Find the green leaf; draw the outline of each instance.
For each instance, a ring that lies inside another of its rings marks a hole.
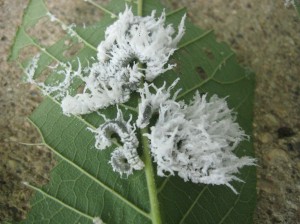
[[[153,175],[156,169],[149,155],[144,151],[148,149],[145,137],[140,138],[142,143],[140,150],[143,154],[146,161],[146,169],[138,171],[126,178],[121,178],[119,174],[114,172],[108,163],[113,147],[102,151],[96,150],[94,146],[94,135],[86,128],[91,127],[98,127],[104,120],[95,114],[68,117],[62,114],[59,103],[50,97],[46,97],[39,107],[35,110],[30,119],[40,132],[44,143],[57,157],[57,165],[51,172],[50,183],[42,187],[25,184],[36,191],[28,218],[22,223],[92,223],[93,217],[100,217],[105,223],[122,224],[126,223],[130,224],[165,223],[169,224],[190,223],[252,223],[252,216],[256,200],[255,181],[255,167],[249,167],[243,168],[239,176],[245,183],[232,183],[239,194],[234,194],[228,187],[197,184],[185,182],[180,178],[176,177],[161,178]],[[235,55],[226,44],[216,42],[213,32],[200,29],[196,27],[190,22],[186,22],[186,33],[170,62],[178,64],[176,68],[158,77],[154,82],[160,86],[165,80],[169,85],[179,76],[181,81],[178,85],[182,90],[178,98],[182,100],[189,101],[197,90],[227,98],[229,106],[237,112],[238,122],[248,135],[252,136],[252,131],[254,76],[252,72],[238,65]],[[45,70],[50,63],[59,61],[64,62],[69,61],[76,67],[77,57],[83,62],[96,55],[95,49],[104,37],[105,28],[115,20],[111,17],[124,9],[124,3],[117,0],[113,0],[105,9],[107,16],[98,23],[85,29],[79,27],[75,29],[77,38],[68,35],[52,46],[44,47],[26,33],[27,29],[48,13],[42,0],[31,0],[24,15],[23,22],[16,35],[15,42],[12,48],[12,58],[16,59],[20,50],[26,46],[32,45],[41,49],[41,57],[36,74],[37,78]],[[67,48],[64,44],[66,39],[76,43],[80,40],[85,46],[73,57],[66,59],[63,54]],[[164,9],[157,0],[139,0],[143,15],[148,15],[154,8],[159,13]],[[241,143],[235,152],[239,156],[249,155],[253,157],[253,146],[252,140]],[[185,11],[180,9],[167,14],[167,23],[172,23],[176,27]],[[126,105],[122,105],[122,109],[126,118],[132,113],[136,119],[136,99]],[[113,119],[116,114],[116,108],[111,107],[100,112]],[[134,0],[130,1],[134,11],[139,10]],[[103,10],[103,8],[92,1],[87,1]]]
[[[294,0],[294,6],[296,10],[297,11],[299,16],[300,16],[300,1],[298,0]]]
[[[26,29],[34,25],[43,17],[45,17],[48,11],[45,5],[44,1],[30,1],[24,13],[22,21],[22,25],[18,28],[15,38],[14,43],[12,47],[10,57],[9,55],[9,60],[16,60],[20,50],[25,47],[30,45],[33,44],[33,40],[26,34],[25,29]]]

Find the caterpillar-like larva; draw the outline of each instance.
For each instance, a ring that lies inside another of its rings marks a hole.
[[[112,153],[112,157],[110,162],[115,170],[120,173],[131,174],[133,169],[135,170],[139,170],[143,169],[144,165],[137,152],[138,145],[139,143],[135,133],[136,128],[130,124],[132,117],[132,115],[126,123],[123,117],[122,111],[118,107],[117,117],[113,120],[108,120],[98,128],[94,130],[90,129],[95,135],[96,140],[95,145],[96,148],[102,150],[112,145],[113,143],[112,138],[112,134],[117,134],[123,144],[124,145],[119,147]]]

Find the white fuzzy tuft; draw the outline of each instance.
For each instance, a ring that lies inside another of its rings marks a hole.
[[[182,37],[185,31],[184,27],[185,15],[182,19],[178,29],[178,34],[173,38],[175,31],[172,25],[165,26],[165,11],[157,20],[155,17],[155,11],[152,12],[151,16],[142,17],[133,15],[131,8],[126,7],[125,11],[119,14],[119,19],[114,23],[108,27],[105,33],[105,40],[101,42],[98,48],[98,61],[103,62],[109,61],[113,64],[126,63],[129,61],[136,60],[146,65],[144,71],[146,80],[151,81],[159,75],[175,66],[173,65],[167,64],[169,58],[174,52],[178,43]]]
[[[142,75],[137,69],[137,65],[135,65],[131,68],[128,67],[112,66],[108,63],[94,63],[91,67],[85,70],[88,75],[82,76],[80,77],[85,84],[85,88],[83,92],[74,96],[68,96],[62,100],[62,107],[64,114],[85,114],[90,113],[99,109],[105,108],[109,106],[114,104],[123,103],[129,100],[131,91],[137,89],[137,86]]]
[[[81,72],[80,61],[78,71],[73,72],[70,65],[63,66],[63,69],[59,73],[64,75],[65,79],[56,85],[50,86],[34,81],[33,77],[37,64],[38,60],[36,56],[27,70],[29,82],[34,83],[41,87],[44,94],[48,95],[52,94],[57,98],[62,99],[62,109],[64,114],[71,115],[87,114],[107,107],[114,104],[124,103],[128,101],[132,92],[137,90],[139,84],[143,76],[147,81],[151,81],[159,75],[175,66],[167,63],[169,58],[174,52],[178,43],[182,37],[185,31],[184,27],[185,15],[182,19],[179,25],[177,35],[174,36],[175,31],[171,25],[165,26],[165,12],[156,20],[154,10],[150,16],[142,17],[133,15],[131,8],[126,7],[125,11],[119,14],[119,18],[111,25],[106,29],[105,38],[99,45],[97,55],[98,60],[90,67],[86,67]],[[75,77],[80,78],[84,83],[85,87],[83,92],[79,93],[74,96],[69,93],[69,88]],[[48,13],[50,20],[59,22],[66,31],[72,36],[76,36],[76,32],[73,29],[75,25],[66,26],[52,14]],[[143,68],[139,64],[145,66]]]
[[[171,91],[178,82],[179,78],[178,77],[166,90],[166,83],[164,83],[162,87],[158,88],[153,84],[153,83],[149,85],[146,83],[144,83],[144,87],[138,90],[140,93],[141,98],[141,102],[139,104],[139,112],[137,122],[137,127],[141,128],[145,128],[148,125],[151,118],[154,113],[157,112],[162,103],[166,102],[170,99],[171,95]],[[172,100],[175,100],[180,90],[180,89],[173,95]],[[150,87],[154,89],[156,93],[154,94],[150,92]]]
[[[155,126],[151,127],[151,134],[147,135],[151,142],[151,151],[155,161],[158,165],[157,170],[159,176],[174,175],[176,171],[179,176],[186,181],[190,180],[195,183],[215,184],[217,185],[224,184],[230,187],[236,193],[235,189],[229,184],[233,180],[240,180],[234,174],[238,172],[239,168],[245,166],[254,165],[255,161],[253,158],[247,157],[238,158],[233,152],[237,145],[247,137],[244,132],[235,121],[235,117],[232,112],[228,107],[225,99],[221,99],[214,95],[208,101],[206,95],[202,96],[197,92],[193,100],[190,105],[186,105],[182,102],[178,103],[170,100],[160,106],[159,113],[159,118]]]
[[[209,184],[226,185],[236,192],[230,183],[234,180],[242,181],[234,175],[244,166],[255,165],[255,159],[248,157],[238,158],[233,152],[239,143],[247,138],[244,132],[239,126],[233,113],[228,107],[225,99],[220,99],[215,95],[208,99],[206,95],[202,96],[197,92],[190,105],[175,101],[179,90],[171,97],[171,91],[178,81],[178,79],[167,88],[165,83],[159,88],[152,84],[145,82],[143,88],[138,89],[144,79],[149,82],[153,81],[156,77],[175,66],[168,63],[169,58],[174,52],[185,31],[184,23],[185,15],[181,20],[176,33],[172,25],[165,25],[166,16],[164,11],[159,18],[155,18],[155,10],[147,17],[134,16],[130,8],[126,7],[125,11],[119,14],[118,19],[106,29],[105,38],[97,47],[97,59],[91,66],[81,69],[81,64],[78,59],[78,70],[73,72],[71,64],[59,64],[63,69],[57,73],[65,77],[54,86],[47,85],[34,79],[35,72],[38,67],[39,55],[34,58],[25,71],[29,82],[38,85],[44,93],[62,101],[61,105],[64,114],[68,115],[87,114],[109,106],[127,102],[130,98],[131,93],[138,90],[140,94],[139,113],[136,124],[140,128],[145,128],[149,123],[153,113],[159,112],[159,117],[155,125],[151,129],[151,133],[146,135],[151,140],[151,153],[157,165],[157,171],[159,176],[173,175],[177,174],[186,181]],[[131,124],[131,118],[126,123],[119,107],[116,119],[107,121],[95,130],[90,129],[95,135],[96,140],[95,147],[102,150],[112,145],[111,135],[114,133],[118,135],[123,145],[116,148],[111,157],[110,163],[115,171],[128,176],[135,170],[140,170],[145,166],[137,153],[138,141],[136,134],[136,126]],[[82,80],[85,86],[82,92],[74,96],[70,94],[70,88],[75,78]],[[76,34],[72,26],[62,26],[72,37]],[[54,15],[47,13],[51,21],[57,21],[61,23]],[[286,1],[287,4],[294,1]]]
[[[129,100],[131,92],[136,90],[143,76],[145,76],[146,80],[151,81],[160,74],[173,67],[175,65],[166,65],[169,58],[176,49],[176,45],[180,40],[184,33],[184,25],[185,15],[178,28],[178,33],[172,40],[172,37],[175,32],[171,25],[165,26],[165,15],[164,11],[159,19],[155,19],[155,11],[152,12],[151,16],[144,17],[134,16],[130,8],[126,7],[125,11],[119,15],[119,19],[114,23],[108,27],[105,33],[105,40],[99,44],[97,53],[98,61],[89,68],[85,70],[89,73],[81,77],[85,84],[85,92],[72,96],[68,96],[62,100],[62,109],[65,114],[85,114],[120,103],[124,103]],[[145,65],[145,68],[139,68],[138,63]]]

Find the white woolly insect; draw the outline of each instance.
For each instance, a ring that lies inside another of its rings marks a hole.
[[[188,106],[183,102],[175,102],[179,89],[171,98],[171,91],[178,82],[178,78],[168,89],[165,82],[159,89],[153,84],[144,83],[144,87],[138,90],[141,96],[137,126],[143,128],[147,126],[153,113],[159,111],[159,117],[155,125],[151,129],[151,133],[145,135],[151,140],[151,152],[157,165],[158,176],[173,175],[177,174],[186,181],[190,180],[195,183],[215,184],[216,185],[225,184],[236,193],[230,182],[234,180],[242,181],[235,175],[241,167],[255,164],[255,159],[246,156],[239,158],[232,152],[239,143],[247,138],[244,132],[236,122],[236,118],[228,107],[225,99],[221,99],[214,95],[208,101],[206,95],[202,96],[197,92],[192,102]],[[176,65],[168,64],[169,58],[174,52],[185,31],[184,25],[185,14],[179,24],[177,34],[171,24],[165,25],[166,16],[164,10],[158,19],[155,18],[155,10],[147,17],[134,16],[130,8],[126,6],[125,10],[112,25],[108,27],[105,33],[105,40],[100,43],[97,48],[97,61],[83,69],[78,59],[78,70],[73,72],[71,64],[59,64],[63,69],[57,72],[65,78],[52,86],[34,80],[34,74],[38,66],[39,54],[34,58],[25,71],[29,82],[38,85],[46,95],[51,95],[62,101],[61,105],[64,114],[86,114],[113,105],[127,102],[132,92],[137,90],[141,80],[152,81],[158,76]],[[112,145],[112,134],[118,134],[123,145],[116,148],[111,155],[110,163],[114,171],[128,176],[135,170],[143,170],[144,164],[137,153],[138,143],[135,125],[131,125],[132,116],[126,123],[123,117],[122,111],[117,108],[117,117],[113,120],[105,119],[105,123],[95,130],[90,129],[95,135],[95,148],[102,150]],[[84,91],[73,96],[68,92],[75,77],[81,79],[85,85]],[[49,13],[50,20],[58,22],[72,36],[77,35],[72,25],[68,27],[53,15]]]
[[[105,33],[105,40],[100,43],[97,49],[97,55],[98,61],[94,63],[91,67],[87,67],[82,70],[79,61],[79,68],[76,72],[72,72],[71,65],[65,66],[59,73],[65,76],[65,79],[56,86],[48,86],[42,83],[35,82],[33,76],[29,75],[29,82],[34,83],[40,86],[45,95],[55,93],[58,99],[62,99],[62,110],[65,115],[77,115],[90,113],[107,107],[114,104],[124,103],[128,101],[132,92],[137,90],[139,84],[142,77],[145,76],[146,80],[151,81],[160,74],[175,66],[169,64],[165,67],[169,58],[174,52],[178,43],[185,32],[184,25],[185,16],[184,15],[179,25],[177,34],[174,38],[175,31],[172,25],[165,26],[165,12],[156,20],[154,10],[150,16],[142,17],[133,15],[131,8],[126,7],[125,11],[119,14],[119,18],[112,25],[108,27]],[[75,77],[79,78],[84,82],[85,86],[84,92],[73,95],[69,94],[68,89]],[[76,32],[73,30],[74,24],[67,26],[52,14],[47,13],[51,21],[57,22],[72,36],[76,36]],[[29,74],[34,74],[34,69],[31,69]],[[145,65],[143,69],[138,63]],[[34,57],[33,63],[37,63]]]
[[[120,14],[117,21],[107,28],[105,35],[105,40],[100,43],[97,49],[98,51],[97,56],[99,61],[93,64],[88,75],[81,78],[85,83],[86,87],[84,92],[73,96],[67,95],[62,102],[62,107],[64,114],[86,114],[119,103],[124,103],[129,100],[131,92],[136,90],[141,79],[144,75],[147,81],[151,81],[160,74],[173,67],[175,65],[169,65],[164,68],[169,58],[174,52],[177,44],[180,40],[184,33],[184,25],[185,15],[182,19],[178,29],[178,33],[172,40],[172,36],[175,32],[171,25],[164,27],[165,19],[165,11],[157,21],[155,18],[155,11],[152,12],[151,16],[144,17],[134,16],[130,8],[126,7],[125,11]],[[137,61],[145,65],[146,68],[139,68]]]
[[[157,163],[157,171],[159,176],[164,176],[168,174],[173,175],[177,172],[179,176],[186,181],[190,180],[195,183],[213,184],[216,185],[224,184],[231,188],[236,194],[237,192],[230,183],[233,180],[242,181],[234,175],[241,167],[255,165],[255,159],[246,156],[239,158],[232,152],[239,143],[247,138],[244,132],[235,121],[236,119],[232,112],[228,107],[225,99],[221,99],[214,95],[208,101],[206,95],[201,97],[197,91],[190,105],[186,105],[182,102],[177,102],[169,100],[160,106],[159,113],[159,117],[156,125],[151,128],[151,134],[147,135],[151,142],[151,149],[152,155]]]
[[[102,150],[112,145],[111,135],[115,133],[119,136],[123,146],[117,148],[118,151],[122,151],[122,153],[131,167],[136,170],[141,170],[144,166],[144,164],[140,158],[137,152],[138,144],[139,143],[135,133],[136,128],[130,124],[132,117],[126,122],[123,117],[122,111],[118,108],[117,117],[113,120],[108,120],[98,128],[94,130],[90,128],[88,129],[94,133],[95,133],[95,140],[96,138],[95,147],[98,149]],[[116,154],[111,154],[116,156],[121,155],[118,153]],[[112,161],[111,163],[112,165],[117,164]],[[116,167],[113,168],[116,169]],[[125,173],[128,171],[124,172]]]
[[[133,15],[131,8],[126,7],[124,12],[119,14],[118,20],[107,28],[105,34],[105,40],[99,44],[97,57],[100,62],[110,61],[113,64],[128,63],[128,61],[137,60],[141,63],[146,65],[144,71],[146,80],[151,81],[159,75],[175,66],[168,64],[166,68],[165,67],[169,58],[174,52],[178,43],[184,34],[185,30],[184,25],[185,17],[187,16],[184,15],[179,25],[177,35],[173,38],[175,31],[171,24],[165,27],[165,20],[166,16],[164,10],[161,15],[157,20],[155,17],[156,10],[152,11],[151,16],[142,17]]]
[[[142,73],[139,72],[136,65],[129,67],[111,66],[107,63],[102,63],[98,62],[100,63],[95,63],[89,68],[85,71],[89,74],[85,76],[79,76],[85,84],[85,89],[84,87],[83,93],[77,94],[75,96],[67,95],[62,101],[62,105],[63,113],[67,115],[72,114],[85,114],[90,113],[99,109],[105,108],[109,106],[114,104],[123,103],[129,100],[131,91],[137,89]]]
[[[141,100],[138,107],[139,107],[139,112],[137,122],[136,120],[137,127],[141,128],[145,128],[148,125],[153,114],[158,111],[160,105],[170,99],[171,95],[171,91],[178,82],[179,78],[178,77],[166,90],[166,82],[164,82],[163,86],[159,88],[156,87],[153,83],[149,85],[146,83],[144,83],[144,87],[138,90],[140,92]],[[174,95],[173,94],[172,100],[175,100],[178,94],[181,89],[178,89]],[[150,91],[150,87],[154,89],[156,93],[152,94]]]

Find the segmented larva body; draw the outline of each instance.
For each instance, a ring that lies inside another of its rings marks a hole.
[[[111,154],[111,159],[109,162],[112,166],[114,172],[117,172],[121,174],[126,174],[127,176],[133,173],[133,168],[129,163],[127,159],[124,154],[124,150],[121,149],[123,148],[118,147],[118,148],[114,150]]]
[[[138,140],[135,133],[136,128],[130,124],[132,117],[126,122],[123,117],[122,111],[118,108],[117,116],[115,120],[108,120],[98,128],[95,130],[89,129],[95,133],[96,142],[95,145],[96,148],[102,150],[112,145],[112,141],[111,137],[115,132],[120,138],[120,140],[124,145],[119,147],[112,153],[112,158],[110,162],[115,170],[122,174],[124,173],[128,175],[128,174],[132,173],[132,169],[139,170],[143,169],[144,165],[137,152],[138,144]],[[126,163],[127,163],[130,167],[129,169]]]

